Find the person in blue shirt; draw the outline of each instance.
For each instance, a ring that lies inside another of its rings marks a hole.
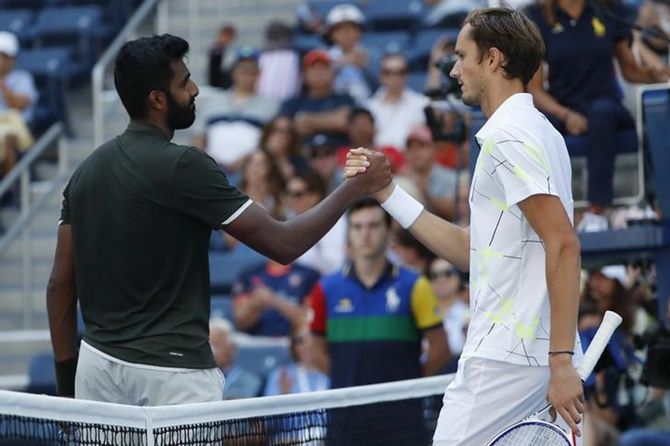
[[[541,4],[537,3],[528,9],[528,15],[538,25],[546,47],[545,61],[548,68],[548,89],[543,86],[544,76],[542,64],[527,88],[533,95],[536,106],[547,115],[557,129],[565,135],[581,135],[587,138],[588,188],[587,197],[591,205],[589,217],[602,213],[604,208],[611,206],[613,198],[613,179],[618,130],[634,127],[633,119],[621,102],[622,94],[616,76],[613,61],[615,57],[625,80],[633,83],[652,83],[668,81],[669,69],[642,67],[636,63],[630,48],[631,36],[630,26],[623,23],[624,9],[618,1],[611,2],[602,0],[546,0]]]
[[[306,297],[319,278],[319,273],[311,268],[296,264],[283,265],[279,263],[268,259],[267,261],[252,267],[242,272],[233,287],[234,298],[233,307],[235,324],[238,329],[253,335],[266,336],[288,336],[292,326],[297,326],[306,320],[307,310],[304,301]]]
[[[312,341],[311,334],[304,323],[292,330],[290,348],[293,361],[288,364],[281,365],[272,370],[268,376],[263,394],[265,396],[299,393],[330,389],[330,378],[318,368],[314,355],[314,351],[311,345]]]

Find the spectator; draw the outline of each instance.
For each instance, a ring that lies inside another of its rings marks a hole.
[[[456,171],[447,168],[435,162],[436,152],[430,130],[425,125],[412,130],[408,136],[405,153],[407,163],[405,174],[417,187],[421,195],[420,199],[430,211],[443,218],[451,221],[454,216],[455,204],[458,182],[458,175]]]
[[[399,263],[403,266],[414,271],[419,274],[426,274],[429,268],[431,261],[435,258],[435,254],[423,245],[408,231],[399,226],[394,225],[392,241],[392,251],[397,257]]]
[[[354,5],[345,3],[332,7],[326,18],[327,31],[326,38],[334,44],[329,51],[330,56],[334,62],[336,73],[334,83],[336,92],[349,95],[359,102],[366,100],[370,95],[370,89],[366,77],[366,70],[368,62],[367,53],[360,43],[361,36],[365,19],[360,10]]]
[[[318,271],[296,264],[283,265],[270,259],[266,262],[250,268],[241,273],[233,287],[233,291],[235,295],[233,309],[236,328],[253,335],[264,336],[288,336],[292,325],[298,325],[306,320],[307,311],[305,304],[305,298],[319,279]]]
[[[236,352],[236,346],[232,338],[233,332],[231,323],[225,319],[215,318],[210,321],[210,342],[217,367],[222,371],[225,378],[225,385],[223,394],[223,398],[228,400],[233,399],[248,398],[258,396],[262,388],[262,379],[256,374],[241,367],[234,364]]]
[[[270,372],[264,390],[264,396],[300,393],[313,391],[326,390],[330,388],[330,379],[325,373],[317,368],[313,350],[311,346],[312,340],[311,333],[304,323],[292,330],[290,347],[292,362],[288,364],[279,366]]]
[[[412,129],[426,123],[424,111],[429,102],[428,98],[415,92],[406,86],[408,70],[408,62],[403,54],[394,53],[385,56],[381,63],[380,80],[381,86],[366,104],[374,116],[377,127],[375,139],[376,144],[382,146],[388,145],[404,151],[407,137]]]
[[[32,75],[26,71],[14,69],[15,64],[19,49],[19,42],[15,35],[8,32],[0,31],[0,179],[11,170],[19,157],[19,153],[25,152],[33,143],[33,137],[28,127],[38,95]]]
[[[587,400],[584,429],[586,440],[583,446],[592,446],[616,444],[620,431],[629,427],[635,420],[634,399],[632,393],[630,367],[637,364],[632,344],[632,333],[635,311],[631,297],[624,286],[626,271],[622,265],[608,266],[590,273],[584,290],[580,307],[580,321],[579,325],[580,335],[584,344],[588,344],[601,321],[605,311],[612,310],[622,316],[623,322],[610,341],[608,347],[596,368],[594,379],[586,382]]]
[[[317,270],[322,274],[329,274],[342,267],[345,259],[346,249],[346,217],[343,216],[325,236],[298,259],[297,263]],[[287,202],[289,211],[295,216],[303,213],[315,206],[326,196],[326,187],[323,180],[319,174],[311,169],[297,172],[287,183]]]
[[[629,26],[616,19],[626,15],[620,3],[609,4],[601,0],[592,1],[580,0],[564,4],[553,0],[548,0],[529,8],[529,14],[539,27],[546,46],[545,58],[548,68],[548,90],[543,88],[543,70],[541,65],[528,87],[536,104],[548,117],[559,131],[566,135],[582,135],[587,139],[588,189],[587,196],[591,207],[577,227],[581,230],[600,230],[609,227],[604,211],[612,205],[614,165],[617,143],[617,131],[624,129],[634,130],[634,121],[623,105],[621,99],[621,90],[617,82],[613,61],[616,56],[625,81],[637,83],[651,83],[668,81],[668,68],[642,67],[636,63],[630,48],[631,35]]]
[[[277,110],[277,104],[274,100],[260,96],[256,91],[256,85],[259,77],[258,52],[252,48],[245,47],[238,49],[232,69],[233,84],[229,91],[218,92],[204,104],[192,128],[196,136],[194,142],[197,147],[204,148],[227,172],[238,172],[243,158],[257,148],[263,125],[273,117]]]
[[[215,41],[209,52],[208,67],[208,75],[209,85],[223,89],[227,89],[231,87],[233,83],[231,72],[231,67],[234,61],[234,56],[235,52],[232,47],[232,43],[235,39],[236,35],[236,28],[231,24],[223,24],[218,32]]]
[[[262,132],[259,145],[261,149],[270,155],[276,162],[283,177],[286,181],[298,170],[302,170],[308,167],[307,161],[304,157],[299,142],[297,133],[290,118],[283,115],[278,115],[265,125]]]
[[[638,13],[638,18],[637,22],[644,30],[634,32],[634,36],[632,50],[638,63],[643,66],[661,69],[669,64],[668,53],[669,47],[668,36],[670,36],[670,5],[662,1],[656,0],[645,0],[640,6]]]
[[[303,57],[304,94],[287,100],[283,103],[280,109],[280,114],[289,116],[293,119],[298,133],[303,140],[309,140],[315,133],[323,133],[332,138],[340,144],[346,144],[346,133],[347,121],[354,102],[349,95],[335,93],[333,83],[334,75],[331,57],[326,52],[319,50],[312,50]]]
[[[293,47],[293,31],[289,26],[280,21],[272,21],[266,28],[265,37],[266,41],[265,48],[260,57],[259,63],[261,72],[258,84],[258,93],[262,96],[280,101],[297,95],[299,91],[300,71],[300,57],[298,53]]]
[[[405,161],[402,152],[396,148],[391,146],[377,146],[375,142],[376,127],[374,117],[370,111],[364,108],[356,107],[351,111],[349,118],[348,131],[349,145],[340,147],[338,153],[338,160],[339,165],[343,166],[346,160],[346,155],[351,148],[364,147],[381,151],[388,158],[391,163],[392,172],[400,172],[404,166]]]
[[[339,164],[338,158],[337,143],[324,134],[317,134],[308,142],[309,158],[310,167],[320,175],[326,186],[328,192],[334,190],[343,180],[343,172]]]
[[[448,360],[449,352],[445,334],[438,314],[435,295],[427,279],[402,267],[391,264],[385,256],[390,232],[390,218],[373,198],[358,201],[350,207],[348,237],[353,260],[340,271],[324,277],[313,291],[310,300],[313,316],[310,328],[315,335],[314,345],[320,357],[326,358],[332,387],[336,388],[415,378],[438,373]],[[426,361],[420,365],[421,338],[427,340],[428,352]]]
[[[275,161],[266,151],[258,150],[247,156],[242,166],[242,177],[240,183],[240,189],[246,194],[256,203],[276,218],[283,218],[284,213],[282,200],[285,186],[285,182]]]
[[[431,263],[428,270],[428,275],[438,300],[439,308],[450,349],[453,356],[450,361],[451,369],[447,372],[455,372],[457,360],[464,347],[469,308],[462,295],[465,288],[461,274],[452,264],[442,258],[435,258]]]

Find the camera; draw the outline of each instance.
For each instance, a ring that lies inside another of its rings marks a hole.
[[[460,86],[449,74],[457,61],[457,56],[454,54],[448,54],[433,64],[442,73],[442,81],[440,87],[426,91],[423,94],[431,99],[430,104],[424,108],[425,115],[427,124],[430,129],[435,141],[444,141],[453,142],[459,144],[465,141],[467,133],[466,125],[461,112],[457,109],[458,107],[449,100],[458,99],[461,93]]]
[[[647,358],[643,366],[643,379],[649,385],[657,388],[670,389],[670,330],[661,325],[655,330],[636,339],[637,343],[647,346]]]

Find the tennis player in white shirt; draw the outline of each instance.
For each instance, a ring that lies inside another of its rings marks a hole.
[[[537,27],[521,12],[503,8],[475,9],[466,19],[456,42],[457,61],[450,75],[459,82],[466,105],[480,105],[488,120],[475,137],[481,149],[473,176],[470,194],[471,226],[463,229],[437,217],[393,183],[375,195],[387,211],[425,245],[460,269],[470,271],[470,303],[472,316],[455,380],[446,388],[443,407],[434,436],[434,446],[484,445],[501,429],[541,409],[548,400],[578,438],[584,409],[582,382],[575,369],[582,355],[576,329],[579,297],[580,244],[573,228],[573,205],[569,156],[563,138],[534,106],[526,87],[543,60],[544,45]],[[345,174],[351,176],[366,169],[366,149],[356,149],[349,154]]]

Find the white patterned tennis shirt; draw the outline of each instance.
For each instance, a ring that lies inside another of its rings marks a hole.
[[[573,220],[573,203],[571,185],[571,165],[563,137],[535,107],[530,94],[520,93],[509,97],[494,113],[475,136],[481,148],[473,177],[469,199],[471,211],[470,244],[470,307],[472,316],[462,357],[480,357],[529,366],[546,366],[548,362],[550,323],[550,309],[545,270],[545,253],[542,241],[527,221],[517,203],[535,194],[547,194],[559,197],[571,221]],[[577,336],[575,364],[580,360],[581,347]]]

